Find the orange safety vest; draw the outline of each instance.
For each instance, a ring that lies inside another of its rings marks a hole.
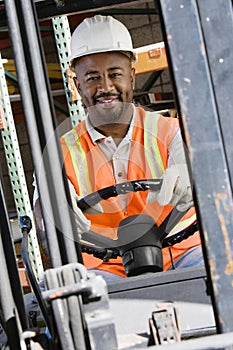
[[[179,123],[177,119],[164,117],[158,114],[144,111],[145,110],[137,106],[132,136],[132,141],[129,160],[127,180],[131,181],[143,179],[160,178],[167,167],[169,146],[179,127]],[[68,177],[74,186],[78,195],[83,196],[99,190],[116,184],[112,168],[105,156],[98,146],[92,142],[84,121],[70,131],[61,137],[61,144],[63,153],[65,169]],[[122,208],[119,198],[115,197],[102,201],[103,213],[95,215],[85,214],[87,218],[91,220],[91,230],[113,239],[117,239],[117,229],[121,220],[131,215],[143,214],[152,216],[159,227],[173,207],[169,205],[162,207],[156,201],[150,204],[146,203],[147,191],[144,192],[135,192],[127,194],[127,205],[125,209]],[[126,277],[120,257],[106,262],[87,254],[83,254],[84,263],[86,267],[102,269]],[[177,244],[171,248],[174,260],[178,259],[187,249],[201,244],[200,240],[199,233],[195,234],[182,242]],[[192,207],[178,225],[182,227],[188,226],[190,221],[194,222],[195,211]],[[164,270],[168,269],[171,265],[170,256],[168,248],[163,248]]]

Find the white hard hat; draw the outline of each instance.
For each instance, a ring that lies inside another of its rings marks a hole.
[[[73,59],[81,57],[87,55],[104,52],[115,51],[119,51],[128,55],[132,62],[136,62],[136,54],[133,48],[131,37],[128,30],[122,23],[110,16],[97,15],[91,18],[86,18],[75,30],[72,35],[71,42],[71,56],[70,65],[73,66]]]

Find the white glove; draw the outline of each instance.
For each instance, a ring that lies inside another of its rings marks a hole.
[[[87,219],[77,204],[77,201],[83,197],[78,196],[71,182],[68,180],[69,187],[71,196],[73,211],[74,216],[75,218],[75,222],[77,226],[78,230],[78,233],[81,234],[90,230],[91,222],[91,221]],[[101,204],[97,204],[91,208],[86,210],[85,212],[91,214],[96,214],[103,213],[103,210]]]
[[[162,177],[163,181],[161,188],[159,192],[152,192],[150,191],[147,198],[147,202],[151,203],[155,200],[157,200],[161,206],[165,206],[165,205],[169,204],[176,207],[179,211],[185,211],[189,209],[193,204],[193,199],[191,185],[190,183],[188,170],[186,164],[175,164],[168,167]]]

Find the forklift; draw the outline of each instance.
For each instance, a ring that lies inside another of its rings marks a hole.
[[[233,272],[233,204],[232,200],[233,154],[231,143],[233,73],[231,67],[233,60],[233,9],[231,0],[154,0],[153,4],[160,17],[168,62],[174,88],[175,106],[180,117],[181,130],[189,152],[190,168],[195,182],[194,199],[197,215],[197,226],[201,234],[205,267],[191,268],[163,272],[132,266],[126,268],[129,278],[106,283],[102,278],[87,270],[82,263],[82,251],[89,252],[104,259],[126,253],[106,241],[102,243],[91,231],[87,237],[90,243],[74,240],[75,223],[68,209],[70,197],[66,178],[62,168],[61,154],[54,115],[54,110],[38,25],[40,19],[79,13],[87,15],[107,10],[109,14],[119,5],[132,3],[136,6],[142,1],[90,0],[85,1],[67,0],[6,0],[0,2],[1,17],[5,13],[15,56],[15,62],[36,176],[40,174],[39,188],[52,266],[43,273],[45,288],[41,289],[30,261],[28,250],[28,239],[32,226],[31,218],[24,214],[18,220],[22,233],[22,255],[26,271],[42,317],[43,326],[38,328],[38,323],[29,318],[19,275],[3,188],[0,187],[1,236],[0,245],[0,311],[1,331],[6,337],[6,345],[1,345],[2,349],[20,350],[31,349],[68,350],[145,349],[233,349],[233,324],[231,307],[233,294],[232,278]],[[144,189],[149,190],[160,183],[143,182],[130,184],[132,190]],[[160,244],[175,244],[177,237],[169,237],[166,231],[161,232]],[[112,188],[107,191],[110,196],[125,190],[121,188]],[[91,194],[95,201],[106,194],[106,188],[100,193]],[[192,233],[192,229],[183,233],[182,240]],[[81,201],[84,206],[91,200],[85,198]],[[147,8],[148,13],[154,9]]]

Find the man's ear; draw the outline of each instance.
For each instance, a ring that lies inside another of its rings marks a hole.
[[[76,76],[73,77],[74,83],[79,94],[81,95],[81,89],[80,84]]]
[[[68,85],[71,95],[71,97],[73,101],[80,100],[81,98],[80,93],[78,92],[75,72],[73,68],[72,67],[68,67],[66,70],[68,79]]]
[[[135,87],[135,69],[133,66],[131,69],[131,79],[133,90]]]

